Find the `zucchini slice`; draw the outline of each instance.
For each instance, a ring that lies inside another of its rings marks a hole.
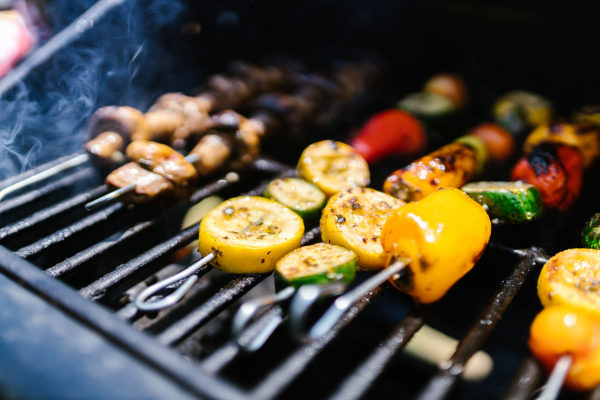
[[[494,225],[524,223],[539,218],[543,212],[543,206],[540,193],[533,185],[518,181],[516,182],[478,182],[465,185],[461,189],[477,202],[482,205]]]
[[[323,212],[320,223],[323,242],[338,245],[352,250],[357,253],[359,267],[363,270],[377,270],[385,267],[389,255],[383,251],[380,237],[383,226],[388,216],[401,207],[405,205],[405,203],[391,196],[369,188],[357,188],[344,190],[330,198]]]
[[[329,197],[341,190],[347,188],[364,187],[369,184],[370,175],[367,162],[349,145],[339,142],[326,140],[309,145],[302,154],[297,169],[300,177],[308,181],[313,183]]]
[[[554,255],[543,267],[538,280],[538,295],[542,304],[546,307],[553,305],[568,304],[578,308],[583,309],[600,317],[600,250],[588,249],[570,249]]]
[[[272,199],[288,207],[304,219],[313,218],[319,216],[320,212],[325,205],[327,199],[324,193],[316,186],[302,179],[294,178],[283,178],[272,181],[268,186],[263,195],[267,198]]]
[[[455,115],[457,110],[455,103],[447,97],[436,93],[421,92],[410,94],[396,104],[398,108],[409,112],[429,126],[433,127],[437,127],[441,126]]]
[[[277,261],[286,254],[300,246],[304,230],[303,220],[295,213],[280,203],[262,197],[246,196],[233,198],[224,202],[207,214],[200,224],[199,239],[199,251],[203,257],[212,252],[216,256],[212,263],[214,267],[226,272],[244,274],[253,273],[257,274],[269,272],[273,270]]]
[[[288,254],[277,262],[275,276],[277,286],[282,287],[292,286],[297,289],[301,286],[307,284],[322,284],[334,282],[338,282],[351,283],[354,279],[356,274],[357,256],[355,252],[340,246],[331,245],[323,243],[312,245],[299,248]]]
[[[585,247],[593,249],[600,250],[600,213],[593,216],[587,223],[582,232],[582,240]]]

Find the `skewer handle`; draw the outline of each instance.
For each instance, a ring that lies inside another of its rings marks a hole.
[[[244,330],[253,319],[260,313],[267,308],[283,302],[290,299],[294,294],[296,290],[292,287],[288,287],[275,295],[267,296],[252,300],[244,303],[240,308],[236,314],[233,321],[233,335],[235,340],[240,347],[249,352],[253,352],[259,349],[266,341],[281,323],[284,319],[279,316],[270,321],[259,333],[257,333],[252,341],[246,344],[239,341]]]
[[[7,195],[30,185],[49,178],[61,172],[87,162],[89,159],[89,154],[82,154],[37,174],[5,188],[0,191],[0,202]]]
[[[304,326],[308,312],[314,303],[325,294],[325,289],[316,285],[305,285],[299,289],[291,304],[290,321],[293,336],[300,341],[308,341],[315,340],[323,336],[333,328],[333,327],[350,307],[358,302],[365,294],[374,289],[398,273],[407,266],[410,260],[406,258],[399,258],[391,265],[352,290],[344,295],[336,299],[334,303],[306,334],[304,330]]]
[[[563,355],[558,361],[555,366],[549,378],[540,395],[536,400],[553,400],[557,398],[560,392],[562,386],[567,375],[569,371],[573,361],[572,356],[568,355]]]
[[[198,276],[191,276],[198,270],[209,262],[214,259],[214,253],[211,253],[180,272],[147,288],[139,294],[135,301],[135,306],[142,311],[156,311],[173,305],[180,301],[194,284],[198,280]],[[161,299],[148,303],[145,301],[161,290],[173,284],[190,276],[183,284],[172,293]]]

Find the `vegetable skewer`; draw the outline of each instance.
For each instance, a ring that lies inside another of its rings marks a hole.
[[[600,273],[598,266],[600,259],[600,251],[591,249],[570,249],[557,254],[548,260],[541,271],[538,281],[538,294],[542,303],[546,308],[540,312],[532,324],[529,345],[530,349],[548,370],[553,370],[547,386],[548,396],[544,399],[554,399],[563,383],[570,389],[581,391],[590,389],[600,384],[600,300],[596,288],[597,280]]]
[[[306,334],[303,327],[308,312],[318,295],[320,288],[312,286],[304,286],[299,290],[292,303],[291,322],[296,337],[303,340],[314,340],[325,334],[351,306],[361,299],[367,293],[388,279],[397,288],[409,294],[417,301],[423,303],[431,303],[438,300],[465,274],[470,270],[481,256],[488,242],[491,232],[491,224],[489,218],[481,206],[457,189],[443,189],[422,200],[401,207],[387,218],[380,239],[384,250],[392,259],[386,268],[353,290],[338,298],[317,323]]]

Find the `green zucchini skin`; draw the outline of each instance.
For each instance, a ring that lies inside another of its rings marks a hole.
[[[475,201],[482,205],[488,214],[493,224],[497,225],[526,223],[539,218],[543,212],[543,207],[540,193],[536,188],[531,185],[520,182],[477,182],[465,186],[461,189],[466,193]]]
[[[269,183],[263,195],[265,197],[276,201],[284,205],[289,208],[297,214],[304,220],[320,218],[321,212],[326,203],[327,199],[324,193],[315,185],[302,179],[289,177],[285,178],[277,179]],[[319,194],[315,198],[314,204],[310,206],[305,206],[292,203],[283,197],[277,194],[277,187],[283,185],[291,185],[295,183],[302,186],[307,187]]]
[[[582,232],[582,240],[585,247],[593,249],[600,250],[600,213],[593,216],[587,223]]]
[[[296,277],[289,274],[286,276],[282,271],[282,262],[286,262],[285,258],[291,255],[289,254],[283,257],[277,264],[275,272],[275,283],[277,291],[283,290],[285,288],[291,286],[297,289],[304,285],[311,284],[324,284],[337,282],[349,284],[355,280],[358,258],[353,252],[342,247],[323,243],[319,243],[311,246],[306,246],[296,250],[292,253],[299,253],[314,256],[315,259],[319,257],[319,251],[343,251],[348,253],[347,260],[337,265],[333,265],[324,270],[309,274],[302,274],[303,270],[306,264],[298,263]]]
[[[455,104],[448,98],[439,94],[423,92],[413,93],[408,95],[397,103],[397,108],[407,111],[412,114],[427,125],[433,128],[438,128],[443,126],[457,114],[457,109]]]

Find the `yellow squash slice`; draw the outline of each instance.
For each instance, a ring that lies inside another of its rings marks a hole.
[[[211,211],[201,222],[199,237],[199,251],[203,257],[212,252],[216,256],[212,263],[216,268],[226,272],[242,274],[253,273],[257,274],[270,272],[274,269],[277,261],[286,254],[300,246],[304,231],[304,225],[302,219],[295,213],[283,205],[274,201],[260,197],[247,196],[233,198],[226,201]]]
[[[406,204],[391,196],[369,188],[344,189],[331,197],[323,211],[320,223],[323,242],[338,245],[352,250],[357,253],[359,268],[363,270],[376,270],[384,268],[388,259],[389,255],[383,251],[380,238],[382,229],[388,216]]]
[[[329,140],[326,140],[309,145],[302,154],[297,169],[300,177],[314,184],[320,189],[329,197],[341,190],[347,188],[364,187],[368,185],[370,181],[370,175],[367,162],[350,146],[343,143]]]
[[[600,250],[590,249],[570,249],[554,255],[543,267],[538,280],[538,294],[542,304],[546,307],[552,305],[565,304],[584,309],[600,318]]]

